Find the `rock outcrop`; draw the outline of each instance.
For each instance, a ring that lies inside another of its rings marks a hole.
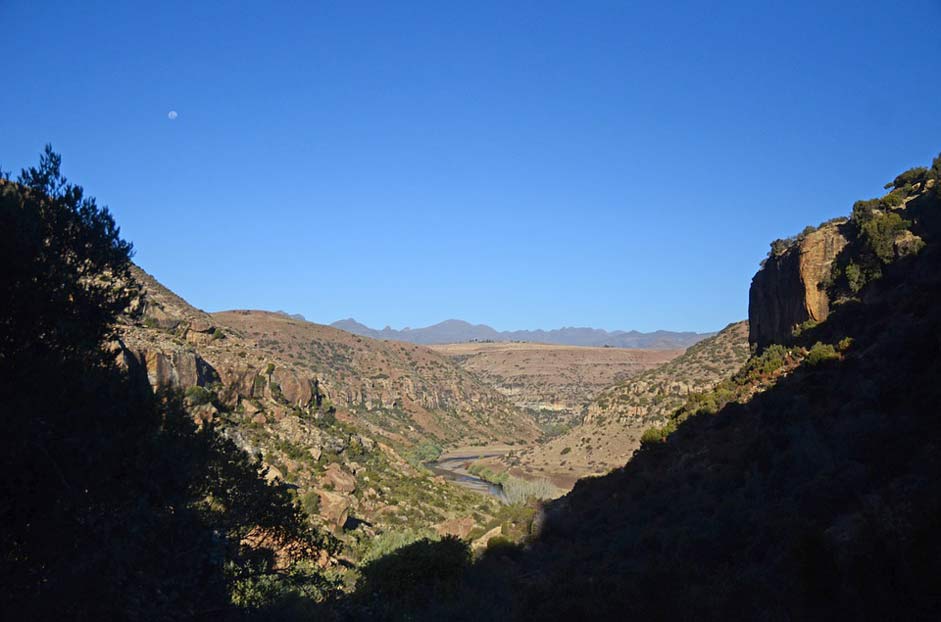
[[[752,280],[749,295],[749,341],[760,349],[774,343],[784,343],[790,339],[794,328],[808,321],[821,322],[829,315],[830,302],[826,290],[831,274],[833,263],[848,243],[844,221],[826,224],[819,228],[800,236],[784,249],[771,255]]]

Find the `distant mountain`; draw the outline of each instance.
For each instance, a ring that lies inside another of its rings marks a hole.
[[[464,321],[452,319],[425,328],[395,330],[387,326],[383,330],[372,329],[351,318],[334,322],[331,326],[357,335],[380,339],[395,340],[419,344],[439,344],[475,341],[520,341],[562,345],[652,349],[680,349],[688,347],[716,333],[675,332],[660,330],[648,333],[636,331],[608,331],[600,329],[577,327],[567,327],[551,330],[498,331],[487,325],[474,325]]]
[[[300,321],[306,321],[306,317],[301,314],[291,314],[283,310],[279,310],[274,312],[275,313],[282,316]]]

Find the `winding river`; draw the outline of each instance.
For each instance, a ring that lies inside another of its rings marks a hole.
[[[486,452],[482,453],[470,453],[458,455],[444,455],[436,461],[425,463],[426,467],[434,473],[452,481],[464,487],[479,493],[488,494],[504,502],[506,498],[500,485],[488,482],[468,472],[467,467],[475,460],[480,458],[498,456],[506,452]]]

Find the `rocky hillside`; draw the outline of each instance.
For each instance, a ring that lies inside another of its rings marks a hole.
[[[420,460],[432,458],[446,443],[524,443],[540,434],[531,417],[442,355],[413,344],[380,342],[274,313],[243,311],[208,314],[195,309],[136,266],[132,272],[138,292],[119,331],[120,339],[112,348],[122,364],[146,379],[155,388],[171,387],[184,390],[195,417],[215,424],[250,453],[262,453],[271,475],[294,484],[304,507],[344,538],[351,556],[367,555],[373,538],[387,531],[430,529],[455,517],[485,522],[498,508],[496,501],[450,484],[419,467]]]
[[[736,371],[748,357],[748,322],[739,322],[730,325],[714,336],[692,346],[681,355],[663,364],[640,373],[601,393],[589,405],[584,420],[567,432],[540,445],[514,452],[506,458],[505,464],[513,467],[513,472],[524,477],[548,476],[556,485],[567,488],[583,475],[604,473],[625,463],[639,446],[644,430],[664,422],[668,416],[685,403],[691,393],[707,390]]]
[[[458,442],[463,444],[531,441],[539,434],[532,421],[497,392],[446,357],[422,346],[399,342],[378,341],[358,336],[330,327],[297,320],[274,313],[255,311],[231,311],[213,314],[213,320],[246,340],[257,353],[291,362],[296,371],[316,380],[318,390],[340,410],[349,413],[375,432],[397,442],[429,440],[443,444]]]
[[[519,407],[533,411],[540,422],[552,424],[576,423],[584,415],[591,400],[603,390],[630,377],[670,360],[682,353],[682,350],[640,350],[620,348],[598,348],[530,343],[501,343],[465,343],[429,346],[434,350],[449,356],[462,367],[496,389]]]

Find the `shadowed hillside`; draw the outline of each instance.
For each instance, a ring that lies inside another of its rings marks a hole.
[[[915,169],[897,177],[888,196],[854,206],[854,215],[840,230],[846,239],[828,260],[828,276],[818,288],[820,270],[790,273],[776,262],[787,253],[798,253],[816,228],[774,249],[752,288],[777,287],[783,297],[766,296],[750,310],[751,319],[773,317],[779,333],[758,331],[760,350],[740,371],[711,391],[695,395],[646,441],[627,465],[604,477],[580,481],[570,494],[548,505],[537,534],[526,545],[495,547],[477,563],[460,566],[445,587],[453,593],[447,600],[406,604],[408,583],[401,583],[396,594],[384,589],[383,577],[369,575],[361,597],[348,605],[355,616],[366,606],[395,617],[408,608],[420,618],[481,619],[793,619],[934,620],[941,603],[936,577],[941,576],[941,446],[941,420],[937,415],[941,392],[941,248],[941,155],[930,169]],[[828,298],[808,324],[804,295]],[[779,287],[774,273],[797,287]],[[397,556],[402,564],[412,553],[403,550]]]

